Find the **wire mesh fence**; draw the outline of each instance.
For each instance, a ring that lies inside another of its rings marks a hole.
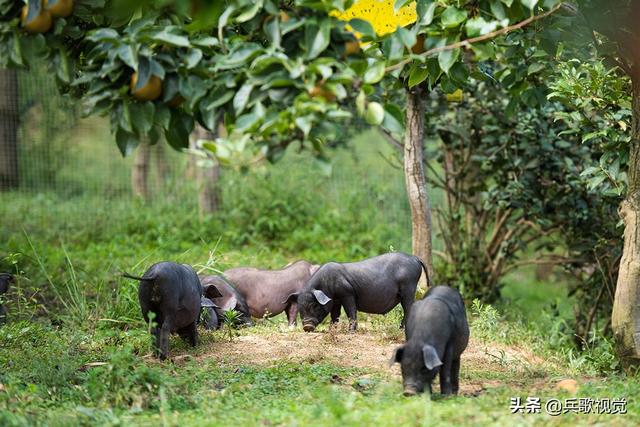
[[[0,143],[4,148],[0,155],[5,157],[0,165],[3,175],[15,173],[10,167],[17,167],[16,182],[6,187],[22,193],[48,193],[64,199],[77,198],[79,204],[98,203],[114,199],[133,200],[136,191],[132,186],[132,174],[135,169],[135,155],[123,159],[109,130],[108,118],[100,117],[81,118],[81,107],[77,101],[59,94],[55,82],[55,77],[48,72],[45,66],[28,71],[1,71],[0,78],[3,89],[0,96],[6,96],[11,85],[18,85],[10,95],[16,98],[7,100],[0,106],[3,123],[11,123],[17,130],[13,138],[11,129],[5,129]],[[344,147],[331,151],[331,167],[316,161],[310,153],[292,150],[277,164],[263,164],[245,173],[223,167],[219,184],[222,200],[221,211],[227,209],[239,192],[278,181],[275,193],[284,188],[317,196],[318,208],[347,209],[374,211],[376,220],[390,222],[410,232],[410,216],[405,196],[402,170],[390,146],[373,132],[365,131]],[[177,152],[161,141],[150,149],[146,182],[151,201],[179,193],[182,199],[197,206],[199,186],[193,156]],[[17,149],[17,159],[7,159],[6,147],[13,144]],[[356,129],[355,134],[366,129]]]

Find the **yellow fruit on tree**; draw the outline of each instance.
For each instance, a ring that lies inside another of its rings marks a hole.
[[[44,0],[45,9],[49,11],[53,16],[60,17],[68,17],[72,12],[74,4],[73,0]]]
[[[336,95],[331,91],[322,86],[318,85],[317,85],[310,89],[308,93],[309,93],[310,97],[314,98],[317,97],[322,97],[328,101],[333,101],[336,99]]]
[[[155,100],[161,96],[162,92],[162,80],[158,77],[152,74],[149,79],[143,87],[136,89],[138,81],[138,73],[134,72],[132,76],[130,85],[131,91],[132,96],[137,99],[143,101],[151,101]]]
[[[280,21],[284,23],[288,22],[290,18],[288,14],[284,11],[281,10],[279,13]]]
[[[356,40],[350,40],[352,41],[347,41],[344,46],[344,55],[347,56],[359,53],[361,49],[360,47],[360,43]]]
[[[397,13],[394,10],[394,0],[356,0],[351,7],[343,12],[334,11],[329,14],[343,21],[348,21],[355,18],[361,19],[369,22],[377,34],[381,36],[390,33],[395,32],[398,26],[403,27],[415,22],[417,18],[416,7],[416,1],[412,2],[399,9]]]
[[[417,35],[417,36],[415,45],[411,48],[411,52],[414,54],[421,54],[425,52],[426,50],[424,46],[425,39],[423,34],[422,34]]]
[[[22,9],[21,16],[21,21],[22,25],[28,32],[35,33],[44,33],[48,31],[52,26],[53,21],[51,14],[47,9],[41,8],[40,13],[36,16],[31,19],[32,20],[27,21],[29,8],[26,4]]]

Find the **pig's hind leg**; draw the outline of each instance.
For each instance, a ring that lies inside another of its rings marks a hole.
[[[416,286],[403,285],[400,289],[400,303],[403,309],[403,317],[401,321],[400,328],[404,328],[406,324],[406,320],[408,319],[410,311],[415,300],[415,296]]]
[[[170,317],[166,317],[163,322],[158,334],[157,346],[159,351],[159,357],[162,361],[168,357],[169,341],[169,336],[171,332],[173,323],[173,319]]]
[[[452,358],[453,354],[452,344],[447,344],[444,355],[443,360],[443,364],[440,368],[439,374],[440,382],[441,394],[446,396],[452,394],[452,372],[453,362]]]
[[[197,346],[198,342],[197,322],[193,322],[193,323],[184,328],[178,330],[179,336],[189,343],[193,347]]]

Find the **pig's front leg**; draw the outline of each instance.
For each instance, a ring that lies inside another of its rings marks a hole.
[[[341,309],[341,305],[339,301],[335,301],[334,300],[333,305],[331,312],[331,323],[334,324],[338,322],[339,320],[340,313]]]
[[[457,395],[459,390],[459,382],[460,362],[460,358],[457,359],[452,361],[451,377],[452,387],[452,392]]]
[[[287,316],[288,323],[289,327],[294,327],[296,324],[296,319],[298,312],[298,308],[297,303],[293,302],[291,302],[285,309]]]
[[[355,332],[357,328],[357,311],[356,306],[355,297],[351,296],[346,296],[341,301],[342,305],[349,320],[349,332]]]

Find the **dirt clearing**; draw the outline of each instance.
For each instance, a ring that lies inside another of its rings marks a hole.
[[[263,333],[244,333],[230,342],[217,340],[205,348],[203,352],[195,357],[198,360],[214,358],[233,366],[247,365],[272,366],[281,363],[298,363],[309,364],[324,363],[372,371],[379,375],[401,379],[399,364],[389,365],[389,361],[399,342],[381,338],[379,334],[363,331],[353,334],[342,331],[330,331],[310,333],[293,331],[271,331],[267,334]],[[462,358],[462,393],[468,395],[476,395],[486,388],[527,383],[546,383],[545,376],[547,364],[543,360],[526,350],[492,343],[490,347],[472,338]],[[478,372],[492,372],[491,378],[479,379]],[[474,378],[473,382],[467,379]]]

